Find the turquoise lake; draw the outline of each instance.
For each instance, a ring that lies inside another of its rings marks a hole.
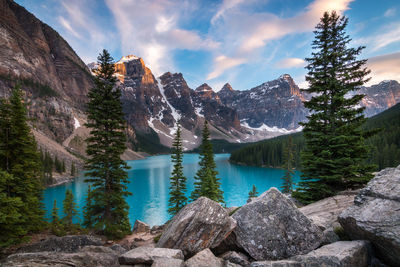
[[[167,212],[168,205],[169,181],[170,174],[172,170],[172,165],[170,159],[170,155],[161,155],[146,158],[142,160],[128,161],[127,163],[131,168],[128,173],[130,182],[128,186],[129,190],[133,195],[128,197],[127,201],[130,207],[130,219],[132,226],[137,218],[151,225],[160,225],[167,221],[170,217]],[[215,158],[225,200],[227,206],[240,206],[246,203],[248,197],[248,193],[251,189],[253,184],[257,187],[257,191],[261,193],[272,187],[280,187],[282,183],[281,177],[284,175],[284,170],[278,169],[243,166],[232,164],[228,161],[230,154],[216,154]],[[87,185],[84,181],[83,176],[70,183],[46,189],[44,195],[44,202],[48,219],[55,199],[61,215],[62,205],[66,189],[71,189],[74,195],[75,200],[79,207],[79,215],[82,216],[82,207],[84,206],[87,189]],[[198,168],[198,154],[185,154],[183,162],[184,168],[184,173],[187,178],[188,197],[193,189],[194,176]],[[300,172],[295,172],[294,183],[299,180]]]

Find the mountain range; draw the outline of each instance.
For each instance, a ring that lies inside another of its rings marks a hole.
[[[232,143],[252,142],[302,130],[297,123],[305,120],[308,113],[302,102],[310,97],[298,87],[290,75],[284,74],[276,79],[247,90],[236,90],[228,83],[221,88],[212,88],[205,83],[195,88],[190,88],[181,73],[166,73],[156,78],[141,57],[130,55],[122,58],[115,63],[116,76],[122,91],[121,99],[127,122],[128,149],[124,155],[125,160],[137,158],[142,155],[133,151],[144,151],[152,153],[167,152],[172,143],[173,136],[178,123],[182,126],[184,147],[189,150],[198,146],[201,141],[201,130],[206,119],[210,124],[212,139],[223,139]],[[85,138],[89,135],[89,131],[84,125],[86,121],[85,106],[88,92],[93,85],[93,70],[97,67],[96,62],[86,65],[63,38],[52,28],[38,19],[24,8],[10,0],[0,0],[2,11],[0,18],[0,97],[7,97],[17,82],[21,84],[28,106],[29,116],[34,119],[32,123],[33,131],[40,147],[68,163],[73,162],[79,165],[81,156],[85,153]],[[360,88],[360,92],[366,95],[361,104],[366,107],[365,115],[372,116],[400,102],[400,84],[394,80],[382,82],[373,86]]]

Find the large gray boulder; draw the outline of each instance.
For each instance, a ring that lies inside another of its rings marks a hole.
[[[46,251],[63,252],[70,253],[79,251],[83,247],[92,245],[93,246],[100,246],[104,244],[99,238],[93,236],[87,235],[73,235],[69,236],[57,237],[56,236],[48,238],[39,242],[20,248],[17,252],[42,252]]]
[[[151,267],[185,267],[185,265],[184,261],[180,259],[170,258],[155,258],[155,259]]]
[[[132,232],[133,234],[140,233],[146,233],[150,232],[150,226],[147,224],[139,220],[136,220],[134,224]]]
[[[224,260],[218,258],[212,253],[210,249],[206,248],[192,257],[186,261],[186,267],[223,267],[224,265]]]
[[[341,241],[324,246],[305,255],[296,256],[286,260],[274,261],[262,261],[254,262],[249,266],[254,267],[290,267],[309,266],[332,267],[367,267],[369,263],[369,258],[368,249],[369,243],[366,241]]]
[[[323,232],[302,213],[298,210],[294,204],[276,188],[271,188],[260,196],[242,207],[231,216],[237,221],[237,226],[234,232],[236,236],[236,242],[252,257],[257,260],[264,260],[268,259],[272,260],[288,258],[295,255],[306,253],[318,247],[321,242]]]
[[[160,248],[148,247],[138,247],[127,252],[123,254],[119,257],[119,263],[128,265],[139,264],[152,264],[156,258],[168,258],[179,259],[183,260],[184,258],[181,250],[175,249]]]
[[[238,264],[238,265],[242,266],[246,266],[246,267],[250,265],[249,258],[244,254],[240,252],[233,251],[229,251],[219,256],[221,258],[232,263]]]
[[[387,263],[393,266],[397,266],[400,261],[400,165],[396,168],[389,168],[381,171],[363,188],[355,198],[354,205],[345,210],[339,217],[339,221],[347,234],[353,239],[363,239],[370,240],[373,244],[379,257]]]
[[[230,217],[225,209],[221,205],[216,202],[204,197],[202,197],[187,205],[176,215],[173,218],[166,228],[157,244],[157,247],[172,248],[181,249],[186,257],[190,257],[206,248],[213,248],[219,245],[232,231],[236,226],[236,222]]]
[[[302,213],[298,210],[292,202],[275,188],[272,188],[260,196],[242,207],[231,216],[237,221],[237,226],[234,231],[236,238],[236,242],[252,257],[257,260],[272,260],[288,258],[295,255],[307,253],[320,245],[322,238],[322,231],[314,224]]]

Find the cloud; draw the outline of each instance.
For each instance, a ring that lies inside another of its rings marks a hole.
[[[230,58],[223,55],[216,57],[214,61],[215,66],[215,70],[207,75],[207,80],[209,80],[213,79],[219,76],[226,70],[244,63],[246,62],[246,59],[242,58]]]
[[[285,58],[287,59],[283,59],[276,63],[276,67],[279,68],[295,68],[304,67],[306,64],[305,60],[304,60],[300,58]]]
[[[222,64],[219,60],[214,60],[214,65],[207,78],[215,78],[222,74],[229,69],[239,64],[228,64],[231,62],[245,62],[250,64],[258,60],[261,52],[265,49],[267,45],[274,41],[279,40],[288,35],[310,32],[314,29],[324,11],[330,11],[334,10],[341,14],[349,8],[349,4],[355,0],[315,0],[302,11],[291,17],[287,17],[283,18],[271,13],[263,13],[235,8],[230,6],[224,1],[221,7],[212,19],[220,19],[214,30],[214,36],[224,36],[222,42],[220,53],[215,53],[215,57],[221,57],[223,54],[225,58],[229,58],[229,62]],[[235,2],[235,6],[241,3]]]
[[[365,45],[373,52],[377,51],[387,46],[400,41],[400,22],[395,22],[384,26],[380,28],[377,32],[379,32],[378,34],[374,34],[369,37],[361,38],[357,40],[355,40],[355,43]]]
[[[201,50],[212,50],[217,48],[219,44],[206,36],[202,36],[197,31],[184,29],[179,26],[180,19],[182,19],[194,10],[184,1],[165,1],[160,0],[154,1],[141,0],[135,1],[118,1],[106,0],[106,4],[113,14],[115,21],[121,40],[121,48],[123,54],[135,54],[143,58],[146,63],[152,70],[156,77],[166,71],[171,71],[174,69],[173,60],[173,54],[176,49]]]
[[[371,71],[371,79],[368,83],[368,85],[376,84],[384,80],[392,80],[390,79],[396,80],[400,82],[400,51],[398,52],[372,57],[367,61],[367,66]]]
[[[93,8],[95,6],[95,2],[88,0],[70,0],[61,2],[60,15],[57,19],[57,21],[66,32],[62,34],[76,50],[82,59],[87,63],[95,61],[99,52],[104,48],[111,49],[113,48],[112,42],[108,41],[115,39],[113,33],[98,23],[99,19],[99,16]]]
[[[212,18],[211,21],[211,23],[215,23],[219,18],[223,17],[226,12],[231,9],[247,1],[243,0],[224,0],[217,12]]]
[[[386,10],[384,14],[384,17],[391,17],[395,15],[396,13],[396,9],[394,8],[390,8]]]

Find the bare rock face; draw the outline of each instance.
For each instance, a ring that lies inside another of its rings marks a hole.
[[[165,258],[178,259],[183,260],[183,255],[181,250],[175,249],[158,248],[148,247],[138,247],[127,252],[123,254],[119,257],[119,263],[122,264],[132,265],[137,264],[152,264],[156,258]]]
[[[376,250],[378,256],[387,263],[393,266],[397,266],[400,261],[400,181],[400,165],[396,168],[388,168],[381,171],[368,183],[366,187],[362,189],[356,197],[353,205],[341,213],[339,217],[339,221],[346,233],[353,239],[365,239],[371,241]]]
[[[163,234],[157,244],[157,247],[174,248],[182,250],[186,257],[190,257],[206,248],[213,248],[219,245],[232,231],[236,227],[236,222],[232,219],[221,205],[205,197],[201,197],[195,201],[185,206],[168,224]]]
[[[18,250],[18,252],[42,252],[46,251],[59,252],[63,252],[70,253],[79,251],[82,248],[86,246],[100,246],[104,243],[98,238],[88,235],[70,235],[72,236],[55,237],[51,237],[44,240],[43,241],[26,246]]]
[[[244,254],[240,252],[230,251],[229,251],[219,256],[219,257],[223,259],[232,263],[237,264],[241,266],[248,266],[250,265],[249,258]]]
[[[120,266],[118,262],[118,255],[112,252],[107,253],[101,252],[83,252],[66,253],[62,252],[47,252],[25,253],[19,253],[10,255],[1,266],[8,267],[23,266],[36,267],[63,267],[67,266],[84,267],[98,266],[101,267],[115,267]]]
[[[307,253],[320,245],[322,238],[322,231],[303,214],[295,206],[292,202],[275,188],[271,188],[260,196],[242,207],[231,216],[237,221],[237,226],[234,232],[236,236],[236,242],[240,246],[252,257],[257,260],[264,260],[268,259],[272,260],[288,258],[292,256]]]
[[[264,261],[254,262],[249,266],[254,267],[283,267],[314,266],[337,267],[367,267],[369,262],[368,247],[369,243],[365,241],[341,241],[324,246],[305,255],[297,256],[286,260],[274,261]]]
[[[134,224],[132,232],[135,233],[145,233],[150,232],[150,226],[147,224],[139,220],[136,220]]]
[[[152,267],[185,267],[185,265],[184,261],[180,259],[170,258],[156,258],[151,266]]]
[[[222,259],[215,257],[213,253],[208,248],[199,252],[185,262],[187,267],[223,267],[224,262]]]

